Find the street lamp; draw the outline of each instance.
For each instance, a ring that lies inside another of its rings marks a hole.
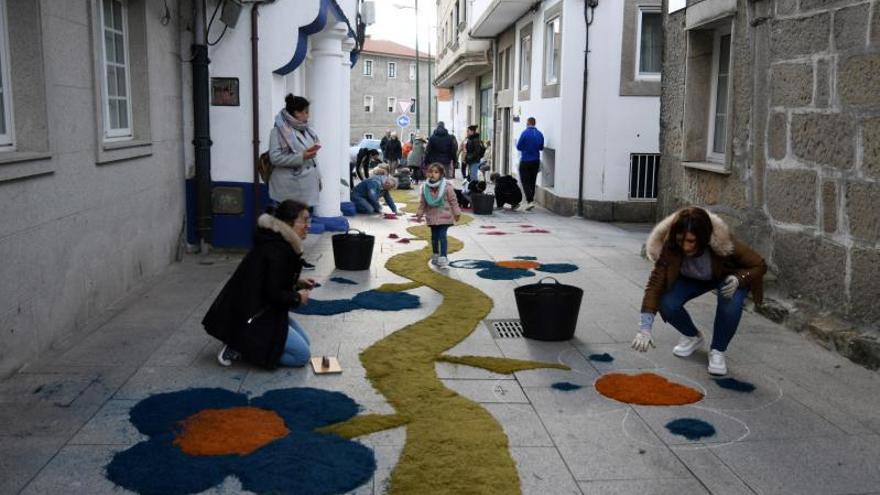
[[[421,133],[421,126],[420,111],[421,107],[420,96],[420,64],[418,38],[419,31],[418,26],[418,0],[414,0],[414,6],[411,6],[395,3],[393,7],[400,9],[406,9],[410,8],[414,9],[415,15],[415,25],[416,29],[415,42],[416,74],[416,93],[415,97],[416,101],[416,124],[417,132]],[[430,100],[429,102],[429,109],[430,107]]]

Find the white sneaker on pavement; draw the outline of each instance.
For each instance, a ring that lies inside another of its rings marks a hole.
[[[218,362],[221,366],[228,367],[232,365],[233,361],[241,359],[241,357],[239,352],[231,348],[228,345],[224,345],[218,353],[217,358]]]
[[[430,262],[431,264],[436,266],[439,258],[439,254],[432,254]]]
[[[536,205],[537,204],[533,201],[527,203],[524,209],[524,211],[531,211]]]
[[[446,268],[448,265],[448,258],[444,256],[440,256],[437,260],[436,265],[439,268]]]
[[[724,352],[712,349],[709,354],[709,360],[707,369],[709,374],[717,376],[723,376],[727,374],[726,358]]]
[[[698,335],[694,337],[682,336],[681,337],[678,343],[673,349],[673,354],[679,357],[687,357],[693,354],[696,350],[700,348],[703,342],[702,334],[698,333]]]

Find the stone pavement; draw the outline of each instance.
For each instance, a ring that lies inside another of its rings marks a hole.
[[[657,319],[657,349],[641,355],[629,349],[650,264],[638,255],[648,228],[596,223],[537,211],[530,213],[499,212],[449,232],[466,244],[452,259],[507,259],[523,255],[537,256],[541,263],[564,262],[578,264],[578,271],[553,276],[585,290],[575,339],[555,344],[515,338],[496,339],[483,324],[448,354],[507,357],[567,363],[573,370],[533,370],[507,376],[459,365],[437,363],[437,372],[449,388],[481,404],[497,418],[509,436],[511,455],[517,464],[524,494],[762,493],[880,494],[880,380],[878,376],[752,313],[746,313],[729,353],[730,375],[758,387],[750,395],[721,389],[705,373],[705,351],[683,360],[670,354],[677,333]],[[129,423],[128,409],[150,394],[193,387],[220,387],[256,396],[270,389],[305,386],[345,392],[369,412],[392,413],[391,408],[367,381],[357,353],[378,340],[432,312],[441,300],[426,288],[410,291],[423,299],[420,309],[391,313],[358,311],[332,317],[299,316],[312,340],[314,354],[338,355],[345,370],[341,376],[314,376],[310,369],[281,369],[269,372],[239,363],[229,368],[219,368],[214,357],[220,345],[204,333],[199,321],[240,257],[215,253],[206,257],[190,256],[119,303],[94,330],[67,343],[0,384],[0,494],[121,493],[104,477],[104,467],[114,454],[144,439]],[[307,252],[318,267],[313,276],[324,284],[312,296],[321,299],[344,297],[384,283],[403,281],[382,268],[387,258],[401,251],[420,248],[422,243],[401,244],[387,238],[390,232],[406,237],[407,221],[360,217],[352,223],[377,237],[372,269],[364,272],[334,272],[329,233],[308,239]],[[602,397],[593,388],[594,379],[609,371],[652,371],[704,391],[707,397],[690,407],[631,407]],[[375,450],[378,466],[374,479],[354,493],[382,493],[405,441],[405,427],[359,439]],[[516,319],[513,288],[538,280],[495,281],[478,278],[474,270],[450,269],[449,275],[476,286],[494,299],[494,308],[487,319]],[[679,417],[697,417],[714,424],[718,434],[697,443],[669,433],[663,425]],[[698,327],[709,329],[714,313],[713,296],[707,295],[689,305]],[[231,477],[209,493],[237,493],[241,485]],[[584,386],[566,393],[549,387],[560,380]],[[608,352],[616,359],[609,363],[589,361],[589,354]],[[357,280],[356,287],[328,282],[333,275]],[[523,233],[522,224],[534,225],[551,233]],[[511,235],[486,236],[487,224]]]

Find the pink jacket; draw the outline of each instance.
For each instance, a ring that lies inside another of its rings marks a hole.
[[[448,181],[445,190],[445,204],[440,207],[429,207],[426,202],[424,196],[424,192],[421,190],[419,196],[420,200],[417,215],[420,216],[425,215],[427,225],[451,225],[455,223],[455,217],[461,214],[453,186]],[[422,188],[429,187],[425,183]]]

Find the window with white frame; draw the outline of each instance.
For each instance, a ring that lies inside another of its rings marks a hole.
[[[531,75],[531,52],[532,48],[531,29],[529,27],[529,32],[525,32],[521,35],[520,42],[519,79],[519,91],[529,91]]]
[[[371,133],[366,133],[363,135],[364,139],[373,139],[374,137],[375,136]]]
[[[373,73],[373,60],[367,59],[364,60],[363,69],[363,75],[366,76],[372,77]]]
[[[365,95],[364,98],[364,111],[367,112],[373,112],[374,106],[374,97],[370,95]]]
[[[707,157],[710,161],[723,162],[725,158],[728,115],[728,105],[730,74],[731,36],[729,26],[725,29],[719,29],[715,31],[713,43],[713,53],[710,106],[709,114],[708,144]]]
[[[104,133],[105,139],[112,140],[128,138],[132,138],[130,84],[130,67],[128,51],[129,44],[127,18],[127,6],[125,0],[102,0],[101,19],[103,42],[104,79],[106,83],[104,87]]]
[[[388,62],[387,70],[387,74],[388,78],[396,78],[397,71],[396,62]]]
[[[394,113],[397,102],[397,99],[394,97],[388,97],[387,100],[387,104],[388,112],[390,113]]]
[[[416,111],[416,99],[414,98],[410,98],[410,105],[408,109],[409,113],[415,113]]]
[[[640,9],[637,48],[636,74],[640,78],[652,78],[659,79],[661,75],[662,63],[663,37],[662,14],[658,9]]]
[[[562,42],[561,31],[562,26],[561,21],[561,17],[555,17],[545,23],[545,35],[544,39],[545,43],[544,58],[544,84],[549,86],[559,84],[561,63],[561,46]]]
[[[412,63],[409,66],[409,79],[411,80],[415,80],[416,78],[416,64]]]
[[[8,44],[8,38],[7,17],[5,9],[5,1],[0,0],[0,151],[12,151],[14,148],[14,127],[12,119],[12,104],[10,79],[10,58]]]

